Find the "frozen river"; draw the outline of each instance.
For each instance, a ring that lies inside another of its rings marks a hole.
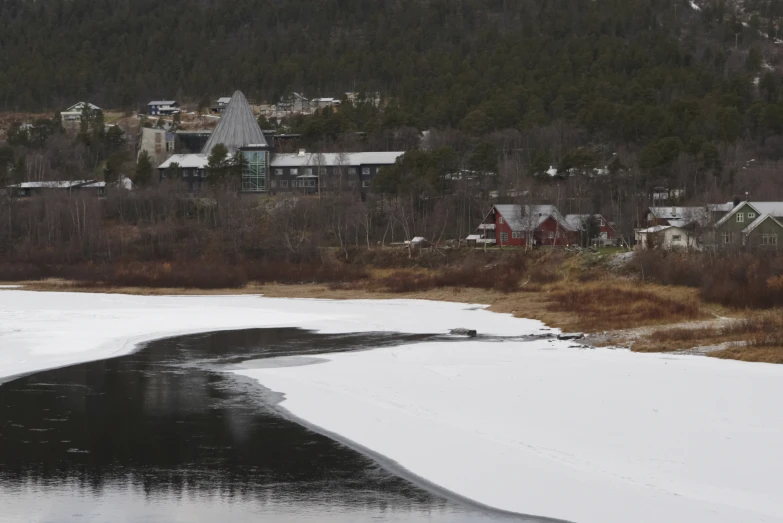
[[[403,522],[463,522],[538,521],[505,515],[467,503],[399,477],[363,455],[275,414],[272,399],[254,382],[220,371],[243,361],[394,345],[430,340],[434,336],[391,334],[325,335],[289,328],[222,332],[156,341],[132,355],[40,372],[0,385],[0,520],[4,523],[41,521],[148,521]]]
[[[488,312],[482,305],[408,300],[314,300],[235,296],[145,296],[29,292],[0,288],[0,384],[0,493],[1,521],[59,521],[70,518],[115,521],[119,506],[127,520],[214,520],[237,511],[229,520],[272,514],[270,521],[353,521],[495,521],[511,513],[540,515],[583,523],[737,523],[782,523],[783,461],[783,366],[674,354],[641,354],[556,340],[541,322]],[[231,330],[239,337],[245,329],[307,336],[302,340],[203,342],[232,339],[229,333],[174,339],[170,337]],[[484,337],[458,340],[444,338],[451,328],[477,328]]]

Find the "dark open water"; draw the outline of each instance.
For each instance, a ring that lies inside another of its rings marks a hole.
[[[322,335],[296,329],[267,329],[213,333],[161,340],[132,355],[42,372],[0,385],[0,522],[135,522],[139,521],[192,522],[456,522],[539,521],[495,512],[426,490],[383,469],[366,456],[281,417],[263,399],[263,388],[217,369],[251,359],[351,350],[435,339],[431,336],[391,334]]]

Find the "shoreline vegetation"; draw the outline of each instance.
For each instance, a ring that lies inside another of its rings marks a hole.
[[[325,256],[317,263],[214,261],[115,264],[108,266],[41,267],[0,265],[0,282],[23,285],[25,290],[95,292],[153,295],[261,294],[272,297],[335,299],[417,299],[488,304],[491,311],[540,320],[552,327],[587,333],[586,343],[597,346],[618,346],[641,352],[683,352],[746,361],[783,363],[783,261],[780,256],[718,256],[701,253],[624,252],[614,249],[575,252],[547,249],[532,250],[424,249],[410,256],[405,248],[387,248],[357,253],[352,264]],[[480,324],[465,327],[481,330]]]

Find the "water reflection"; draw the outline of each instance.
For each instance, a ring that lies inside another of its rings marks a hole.
[[[259,401],[260,387],[214,370],[218,366],[279,355],[312,354],[421,341],[430,337],[393,334],[319,335],[296,329],[268,329],[216,333],[157,341],[133,355],[38,373],[0,386],[0,522],[33,521],[236,521],[403,522],[433,521],[466,522],[519,520],[445,499],[385,471],[364,456],[282,418]]]

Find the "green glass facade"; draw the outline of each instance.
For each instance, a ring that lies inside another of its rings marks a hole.
[[[267,191],[268,166],[268,151],[264,150],[243,150],[242,151],[243,160],[242,175],[242,192],[263,192]]]

